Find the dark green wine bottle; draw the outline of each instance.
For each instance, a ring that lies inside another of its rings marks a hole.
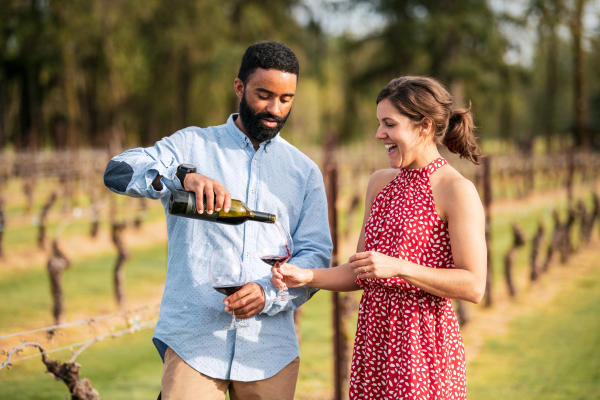
[[[251,210],[240,200],[232,199],[230,209],[227,213],[223,209],[218,212],[214,212],[211,214],[206,214],[206,205],[203,213],[198,213],[196,205],[196,196],[194,192],[176,190],[171,193],[168,208],[170,214],[179,216],[233,225],[240,224],[250,220],[259,222],[274,223],[276,219],[275,215],[267,213]]]

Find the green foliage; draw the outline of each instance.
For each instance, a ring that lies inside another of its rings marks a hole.
[[[142,2],[91,0],[5,1],[0,5],[0,147],[32,148],[77,146],[146,145],[185,126],[220,124],[238,105],[231,86],[243,51],[251,42],[267,39],[284,41],[296,51],[302,65],[298,100],[285,135],[293,141],[320,144],[324,137],[333,133],[343,140],[362,140],[374,123],[374,99],[379,89],[392,78],[404,74],[422,74],[436,77],[449,87],[459,104],[471,102],[481,138],[502,137],[517,141],[535,136],[570,135],[574,117],[572,40],[562,33],[569,25],[572,12],[562,0],[532,0],[523,4],[522,15],[510,15],[492,8],[493,2],[470,0],[440,2],[428,0],[377,1],[353,0],[320,3],[312,12],[306,0],[267,1],[151,0]],[[360,3],[380,16],[383,24],[361,38],[351,33],[333,37],[318,21],[329,21],[314,14],[322,12],[333,19],[342,19],[339,13]],[[600,97],[598,31],[586,34],[584,78],[588,128],[597,132]],[[507,54],[519,46],[519,32],[536,30],[530,64],[517,64],[507,60]],[[298,9],[308,13],[308,20],[298,23]]]

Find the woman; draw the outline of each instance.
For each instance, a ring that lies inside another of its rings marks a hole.
[[[276,287],[305,285],[335,291],[349,291],[363,289],[353,355],[349,394],[350,399],[466,399],[466,391],[464,346],[450,298],[478,302],[483,297],[486,274],[486,254],[484,212],[474,185],[446,162],[438,152],[437,143],[443,143],[449,150],[478,164],[479,151],[473,132],[473,120],[469,109],[452,110],[452,97],[440,83],[431,78],[406,76],[392,80],[379,94],[377,100],[377,116],[379,123],[376,138],[382,141],[387,151],[391,169],[376,171],[371,177],[367,187],[365,216],[355,255],[345,264],[329,269],[302,269],[286,263],[279,270],[274,267],[272,281]]]

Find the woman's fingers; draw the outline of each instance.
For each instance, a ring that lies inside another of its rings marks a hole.
[[[284,278],[282,274],[280,273],[278,268],[272,266],[271,271],[272,273],[271,282],[275,287],[276,289],[281,290],[285,287]]]
[[[376,252],[370,251],[365,251],[367,252],[362,252],[356,253],[349,258],[350,263],[351,262],[367,259],[372,257],[375,253]]]

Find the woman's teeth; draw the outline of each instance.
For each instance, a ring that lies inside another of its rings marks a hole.
[[[395,144],[385,144],[385,147],[388,152],[389,152],[398,146]]]

